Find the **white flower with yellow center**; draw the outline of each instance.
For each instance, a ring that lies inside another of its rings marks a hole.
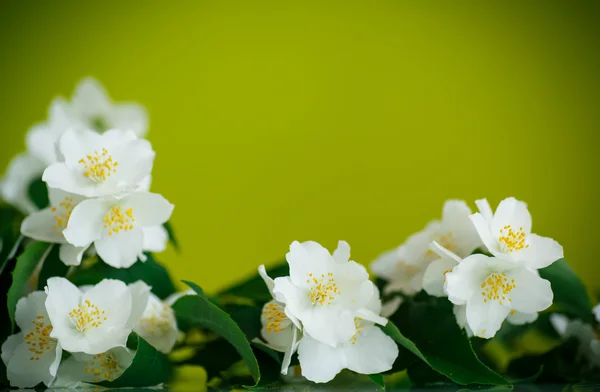
[[[150,292],[147,305],[139,321],[135,327],[134,331],[157,350],[165,354],[170,353],[176,342],[179,332],[174,312],[171,306],[182,295],[176,294],[163,301]]]
[[[52,386],[55,388],[78,388],[87,387],[94,388],[95,386],[89,383],[95,383],[103,381],[113,381],[120,377],[123,373],[131,364],[135,355],[135,352],[124,347],[116,347],[103,353],[93,355],[82,353],[74,353],[61,364],[55,381]]]
[[[379,276],[389,282],[384,289],[384,293],[399,292],[408,295],[412,295],[420,291],[423,287],[423,276],[430,263],[440,257],[429,248],[432,241],[436,241],[443,247],[451,251],[461,257],[465,257],[469,255],[482,244],[469,218],[471,210],[464,201],[454,200],[449,200],[444,203],[441,221],[433,221],[428,224],[423,231],[414,234],[407,239],[404,244],[396,249],[383,254],[370,265],[375,275]]]
[[[21,233],[26,236],[36,240],[43,241],[51,243],[60,244],[59,258],[67,265],[80,265],[84,251],[88,248],[88,246],[76,247],[68,243],[63,234],[63,232],[66,228],[71,214],[76,205],[85,199],[84,197],[68,193],[58,189],[49,188],[48,191],[50,207],[37,212],[34,212],[25,218],[21,226]]]
[[[286,257],[290,268],[290,276],[275,278],[273,292],[277,300],[285,305],[284,311],[288,318],[297,320],[302,324],[304,334],[309,334],[313,338],[333,347],[346,342],[355,334],[354,318],[359,317],[385,325],[387,321],[366,307],[373,295],[375,288],[365,268],[353,261],[349,261],[351,247],[344,241],[340,241],[336,250],[332,255],[318,243],[309,241],[302,243],[295,241],[291,245]]]
[[[396,343],[372,322],[359,317],[354,317],[354,335],[349,339],[335,347],[322,343],[307,334],[300,340],[298,350],[299,360],[303,376],[314,382],[321,383],[331,381],[341,370],[346,369],[362,374],[377,374],[391,369],[393,364],[399,353]],[[373,314],[379,315],[381,311],[381,303],[378,290],[375,289],[369,302],[366,306]]]
[[[77,205],[72,212],[66,228],[63,233],[67,241],[74,246],[83,247],[93,243],[98,254],[105,263],[117,268],[128,268],[136,262],[144,247],[146,233],[144,229],[161,225],[169,219],[174,207],[165,198],[158,194],[143,192],[136,192],[119,199],[113,198],[102,198],[85,200]]]
[[[285,304],[275,299],[264,304],[261,315],[261,335],[269,347],[285,354],[282,362],[281,373],[286,375],[291,362],[292,355],[296,352],[298,345],[298,341],[302,335],[300,322],[292,316],[288,317],[285,313]],[[275,297],[273,290],[275,286],[274,280],[267,275],[264,265],[260,265],[258,269],[260,275],[264,281],[274,299]]]
[[[69,130],[60,137],[58,144],[58,149],[63,161],[50,165],[44,172],[42,179],[52,188],[58,188],[68,192],[88,197],[115,196],[136,190],[146,179],[151,172],[155,154],[149,142],[145,140],[138,139],[132,131],[110,130],[102,134],[87,130]]]
[[[503,200],[493,214],[489,203],[484,199],[476,202],[480,212],[470,216],[471,220],[483,242],[491,254],[510,260],[520,262],[532,269],[538,269],[546,267],[563,257],[563,247],[551,238],[542,237],[531,232],[532,223],[530,214],[525,203],[512,197]]]
[[[48,279],[46,308],[53,327],[50,336],[58,341],[64,349],[72,353],[81,352],[93,355],[103,353],[114,347],[125,347],[127,338],[141,317],[146,307],[150,288],[144,283],[140,281],[127,286],[122,281],[106,279],[94,286],[82,291],[66,279],[56,277]]]
[[[553,298],[553,293],[549,282],[521,264],[507,260],[479,254],[475,254],[464,259],[449,272],[445,274],[446,280],[446,292],[450,301],[456,305],[466,305],[466,318],[468,325],[476,336],[487,338],[493,337],[509,314],[514,311],[515,316],[519,312],[527,314],[531,314],[544,310],[552,304]]]
[[[48,387],[55,378],[62,355],[62,349],[60,344],[50,336],[53,328],[45,308],[46,294],[41,291],[36,291],[19,300],[16,307],[15,320],[21,331],[16,334],[9,336],[2,346],[2,359],[7,369],[7,376],[11,386],[22,388],[31,388],[42,382]]]

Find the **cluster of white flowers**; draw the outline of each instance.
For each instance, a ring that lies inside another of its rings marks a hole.
[[[513,198],[508,198],[502,201],[494,214],[486,199],[475,201],[480,211],[473,214],[465,202],[452,200],[445,202],[442,221],[431,222],[423,231],[413,235],[400,247],[383,255],[372,264],[373,272],[390,282],[385,289],[386,293],[400,292],[405,295],[411,295],[423,289],[430,295],[448,298],[455,306],[455,314],[459,325],[466,327],[468,333],[485,338],[493,338],[505,319],[514,324],[521,324],[533,321],[537,318],[537,313],[549,307],[554,299],[549,282],[541,278],[537,270],[548,266],[563,256],[563,249],[556,241],[531,233],[531,217],[526,204]],[[492,255],[472,254],[477,248]]]
[[[381,315],[381,303],[378,290],[370,280],[366,268],[350,260],[350,246],[341,240],[333,254],[316,242],[292,243],[286,257],[290,270],[290,276],[279,277],[274,280],[268,277],[262,265],[259,270],[274,299],[263,306],[261,321],[263,326],[261,334],[271,348],[285,353],[281,373],[286,375],[293,354],[297,351],[303,376],[312,381],[321,383],[330,381],[344,368],[363,374],[375,374],[390,370],[398,354],[398,348],[393,340],[382,332],[375,324],[384,325],[388,322]]]
[[[86,250],[92,245],[105,263],[118,268],[127,268],[140,259],[145,260],[143,251],[161,251],[165,249],[168,236],[162,225],[169,219],[174,206],[160,195],[149,192],[152,168],[155,155],[149,142],[140,138],[147,131],[147,117],[143,108],[135,104],[113,104],[99,84],[92,79],[85,79],[78,87],[71,102],[58,98],[51,105],[48,122],[31,128],[26,138],[28,151],[15,158],[0,185],[0,195],[7,201],[31,214],[23,221],[21,231],[23,235],[37,240],[60,244],[60,258],[66,265],[79,265]],[[41,178],[48,185],[49,207],[38,212],[28,193],[30,183]]]
[[[141,281],[128,285],[118,280],[106,279],[94,286],[77,287],[64,278],[49,278],[46,291],[35,291],[17,302],[15,318],[20,331],[16,334],[9,336],[2,346],[2,359],[7,368],[7,376],[12,386],[23,388],[33,387],[40,383],[54,387],[74,387],[83,386],[87,383],[116,380],[128,367],[136,354],[125,345],[132,330],[164,354],[170,352],[174,346],[178,331],[171,305],[177,297],[173,297],[163,302],[150,293],[150,287]],[[63,350],[72,354],[63,360]]]

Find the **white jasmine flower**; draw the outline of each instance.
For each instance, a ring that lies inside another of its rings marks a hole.
[[[135,353],[125,347],[116,347],[103,353],[93,355],[81,353],[75,353],[64,361],[60,366],[56,380],[52,387],[57,388],[79,388],[87,386],[94,388],[94,385],[83,383],[95,383],[103,381],[113,381],[120,377],[123,373],[132,363]]]
[[[42,382],[48,387],[55,378],[62,355],[62,349],[60,344],[50,336],[53,328],[45,308],[46,293],[40,291],[36,291],[21,299],[17,303],[15,316],[16,322],[21,331],[16,334],[9,336],[2,346],[2,359],[7,369],[7,376],[11,386],[22,388],[31,388]]]
[[[3,177],[0,182],[0,197],[6,202],[14,206],[24,213],[29,213],[37,210],[36,206],[31,200],[29,193],[30,184],[34,181],[40,178],[47,165],[40,159],[29,153],[21,153],[12,159]]]
[[[531,233],[532,222],[530,214],[525,203],[512,197],[502,200],[494,214],[486,199],[476,201],[480,212],[474,214],[470,217],[481,239],[492,255],[523,263],[529,268],[536,269],[547,267],[555,261],[563,257],[563,247],[552,239],[544,237]]]
[[[466,305],[466,317],[468,325],[476,336],[487,338],[493,337],[511,311],[527,313],[533,313],[541,311],[552,305],[553,295],[550,283],[521,264],[498,258],[475,254],[464,259],[450,272],[446,273],[446,290],[449,300],[457,305]]]
[[[355,316],[354,322],[355,332],[351,338],[336,347],[320,342],[307,333],[300,341],[298,349],[299,360],[303,376],[314,382],[321,383],[331,381],[341,370],[346,369],[362,374],[377,374],[391,369],[393,364],[399,353],[396,343],[372,322]],[[375,314],[379,315],[381,311],[381,302],[376,287],[366,308]]]
[[[58,144],[59,151],[63,158],[63,162],[54,163],[45,170],[42,179],[52,188],[58,188],[68,192],[88,197],[115,196],[135,190],[147,177],[151,172],[155,154],[148,141],[137,139],[134,133],[130,131],[110,130],[100,135],[92,131],[86,130],[77,131],[69,130],[60,137]]]
[[[176,321],[174,312],[171,306],[181,295],[177,294],[172,296],[163,301],[150,292],[147,305],[141,317],[134,330],[140,336],[160,352],[167,354],[171,352],[176,342],[179,332]]]
[[[469,255],[482,244],[469,218],[471,210],[464,201],[454,200],[449,200],[444,203],[441,221],[433,221],[428,224],[423,231],[414,234],[407,239],[404,244],[396,249],[383,254],[370,265],[375,274],[387,280],[389,284],[384,288],[384,293],[401,292],[407,295],[412,295],[423,289],[423,279],[425,271],[431,262],[440,257],[429,248],[432,241],[436,241],[443,247],[451,251],[461,257],[465,257]]]
[[[133,131],[138,137],[142,137],[147,133],[148,125],[148,118],[146,110],[140,105],[136,103],[113,103],[100,83],[96,80],[92,78],[86,78],[79,83],[72,98],[72,109],[79,120],[85,124],[87,128],[100,132],[115,128],[129,130]]]
[[[302,324],[303,332],[324,343],[335,347],[339,344],[347,342],[355,333],[354,317],[359,317],[382,324],[386,324],[386,320],[366,308],[376,288],[371,281],[365,268],[353,261],[349,261],[351,247],[344,241],[340,241],[336,250],[332,255],[318,243],[309,241],[302,243],[295,241],[291,245],[286,257],[290,268],[290,276],[275,278],[273,291],[278,301],[285,304],[285,313],[290,319],[295,318]]]
[[[76,206],[72,212],[67,227],[63,232],[67,241],[77,247],[82,247],[94,243],[97,252],[104,262],[116,268],[128,268],[136,262],[144,247],[144,237],[146,233],[143,229],[161,225],[169,219],[174,207],[163,197],[157,194],[141,192],[135,192],[120,199],[110,198],[102,198],[85,200]]]
[[[284,352],[284,357],[282,362],[281,373],[286,375],[291,362],[291,358],[296,351],[298,346],[298,342],[302,335],[300,322],[294,316],[288,317],[285,312],[285,304],[275,299],[265,304],[262,309],[261,318],[262,327],[261,331],[261,335],[269,347],[280,352]],[[267,286],[273,298],[276,298],[273,290],[275,286],[274,280],[267,275],[264,265],[260,265],[258,269],[260,275]]]
[[[80,265],[84,251],[88,248],[88,246],[76,247],[68,243],[63,234],[63,230],[66,228],[71,214],[76,205],[85,199],[84,197],[68,193],[58,189],[49,188],[48,193],[50,206],[40,211],[32,213],[23,220],[21,227],[21,233],[26,236],[36,240],[52,243],[60,244],[59,257],[66,265]]]
[[[125,347],[127,338],[139,320],[146,307],[150,288],[141,281],[127,286],[122,281],[106,279],[84,292],[64,278],[53,277],[48,279],[46,307],[50,319],[54,328],[50,336],[57,339],[64,349],[73,353],[80,352],[94,355],[105,352],[115,347]]]

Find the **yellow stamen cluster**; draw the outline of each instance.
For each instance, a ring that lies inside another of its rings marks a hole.
[[[132,208],[129,208],[123,212],[121,206],[112,206],[110,211],[106,213],[104,220],[104,228],[108,230],[108,235],[111,236],[118,233],[122,231],[128,231],[133,229],[134,227],[135,218],[133,216],[133,212]]]
[[[102,148],[101,153],[94,151],[94,155],[87,155],[78,162],[80,164],[84,167],[83,175],[91,180],[95,182],[103,182],[113,173],[117,171],[118,162],[113,160],[107,149]]]
[[[162,336],[166,334],[170,331],[172,323],[174,316],[172,308],[166,305],[162,305],[159,310],[152,313],[149,317],[145,317],[139,320],[139,327],[143,330],[150,335],[155,336]]]
[[[529,248],[529,246],[526,242],[526,235],[521,226],[518,231],[514,231],[510,225],[505,225],[500,231],[500,236],[498,240],[504,249],[505,249],[509,252],[519,251],[523,249]]]
[[[56,230],[62,232],[66,227],[72,212],[75,206],[73,198],[69,197],[65,197],[63,201],[59,203],[58,207],[54,206],[51,208],[51,212],[55,213],[53,217],[56,223],[52,228]],[[62,211],[58,209],[62,209]]]
[[[284,329],[281,324],[287,317],[284,312],[281,306],[272,302],[265,305],[263,309],[263,315],[267,321],[266,330],[269,332],[278,332]]]
[[[355,317],[354,320],[355,328],[356,332],[350,340],[352,344],[356,344],[359,335],[361,334],[365,327],[362,318]]]
[[[33,354],[29,359],[32,361],[40,360],[40,356],[56,346],[56,341],[49,336],[53,326],[44,322],[44,316],[37,316],[36,320],[32,321],[33,327],[24,337],[24,340],[28,346],[28,350]]]
[[[501,306],[505,300],[512,302],[510,298],[505,296],[517,287],[514,280],[509,281],[505,273],[491,273],[481,285],[482,290],[481,294],[484,298],[484,303],[494,300],[498,300]]]
[[[320,279],[314,277],[312,273],[308,274],[308,278],[305,282],[309,284],[311,283],[315,285],[310,288],[310,291],[307,295],[313,305],[330,305],[334,301],[336,297],[335,295],[341,295],[334,278],[333,273],[330,272],[326,275],[322,273]]]
[[[96,382],[105,380],[112,381],[118,378],[123,373],[124,369],[117,361],[115,357],[112,353],[101,353],[94,356],[90,361],[84,362],[84,372],[95,377],[94,381]]]
[[[107,318],[104,310],[100,310],[96,305],[87,300],[86,299],[83,305],[78,304],[69,314],[70,317],[76,328],[81,332],[85,332],[86,330],[100,326]]]

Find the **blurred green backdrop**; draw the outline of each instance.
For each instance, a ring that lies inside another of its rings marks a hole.
[[[170,250],[163,255],[177,278],[196,281],[210,292],[254,271],[258,264],[281,260],[292,240],[314,239],[333,249],[338,239],[349,240],[355,260],[367,264],[382,251],[395,246],[439,214],[446,198],[461,198],[470,202],[486,196],[493,205],[511,194],[528,202],[534,219],[534,231],[563,243],[566,256],[590,287],[599,290],[599,265],[595,251],[600,208],[597,202],[600,117],[600,16],[598,2],[430,2],[371,1],[299,2],[245,0],[200,2],[46,2],[4,1],[0,3],[0,172],[24,144],[24,135],[29,126],[45,118],[48,105],[55,94],[69,96],[80,77],[97,76],[115,100],[137,100],[149,109],[151,126],[149,137],[157,152],[153,188],[176,204],[173,220],[184,250],[179,256]]]

